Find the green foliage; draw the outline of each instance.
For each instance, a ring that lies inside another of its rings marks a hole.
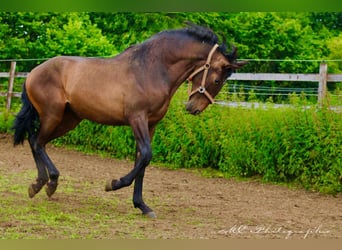
[[[308,188],[332,192],[342,192],[342,186],[341,147],[342,133],[341,115],[328,110],[321,110],[297,108],[282,109],[250,110],[240,113],[239,118],[233,116],[235,122],[228,125],[234,126],[235,133],[220,138],[222,150],[222,156],[219,167],[222,171],[232,172],[233,176],[249,176],[260,175],[265,181],[286,182],[297,182]]]
[[[56,145],[75,145],[77,149],[87,152],[94,152],[101,153],[119,158],[133,158],[135,151],[135,141],[132,132],[129,127],[114,127],[101,125],[87,120],[83,120],[80,125],[76,127],[73,131],[69,132],[67,136],[61,137],[55,140]]]
[[[342,57],[342,33],[341,33],[336,37],[334,37],[327,41],[327,45],[330,51],[330,59],[341,59]],[[334,73],[342,73],[342,61],[337,61],[339,62],[331,62],[329,66],[329,71],[333,72]]]
[[[302,13],[274,13],[267,12],[263,13],[238,13],[230,22],[229,27],[240,27],[236,29],[231,28],[231,34],[240,51],[240,56],[244,58],[261,59],[301,59],[308,60],[321,58],[327,54],[324,44],[319,38],[320,35],[329,36],[325,29],[320,30],[321,34],[313,32],[310,22],[307,15]],[[300,61],[294,62],[282,61],[284,62],[253,62],[243,68],[243,71],[250,72],[276,72],[309,73],[316,72],[318,68],[318,62],[305,63]]]
[[[154,34],[166,29],[177,28],[181,26],[175,17],[174,19],[172,14],[162,13],[134,13],[130,12],[118,13],[100,13],[97,12],[93,13],[89,13],[90,18],[97,27],[101,29],[103,34],[114,44],[118,51],[122,51],[132,44],[140,43],[147,39]]]
[[[14,116],[6,111],[7,110],[1,110],[0,108],[0,133],[7,133],[11,131],[11,127],[13,126],[14,118]]]
[[[110,56],[116,53],[115,49],[107,39],[96,26],[92,24],[87,14],[68,13],[66,23],[59,23],[57,19],[53,22],[53,26],[46,29],[45,37],[47,46],[46,49],[55,53],[53,54],[74,55],[99,56]],[[59,29],[55,29],[56,25]]]
[[[0,12],[0,40],[1,58],[5,59],[12,58],[47,58],[62,54],[69,55],[104,56],[109,56],[123,50],[133,44],[141,42],[147,39],[152,35],[163,30],[182,27],[186,19],[196,23],[208,26],[223,37],[227,38],[228,43],[232,43],[238,46],[240,57],[256,59],[315,59],[326,58],[330,53],[326,46],[326,41],[339,35],[341,28],[340,22],[341,13],[290,13],[258,12],[226,13],[218,12],[166,13],[143,13],[121,12],[114,13],[92,12],[41,13],[31,12]],[[252,62],[242,69],[247,72],[297,72],[301,73],[317,71],[317,63],[289,62],[272,62],[268,63],[262,62]],[[26,62],[22,65],[27,71],[40,61],[36,62]]]
[[[341,13],[333,13],[256,12],[228,13],[224,12],[158,13],[145,13],[117,12],[113,13],[95,12],[38,13],[32,12],[0,12],[0,59],[40,59],[38,60],[20,61],[17,65],[17,71],[27,72],[46,59],[59,55],[102,56],[110,56],[122,51],[131,45],[142,42],[154,34],[163,30],[183,27],[186,20],[209,27],[221,37],[227,39],[228,46],[233,44],[238,47],[239,58],[255,59],[240,70],[241,72],[306,73],[317,73],[319,68],[319,61],[301,61],[308,60],[341,59],[340,55],[341,27],[340,23]],[[247,84],[277,87],[312,87],[312,83],[300,82],[262,82],[254,81]],[[329,62],[328,67],[331,72],[341,72],[341,62]],[[2,72],[9,70],[9,62],[0,61],[0,67]],[[340,85],[333,83],[329,83],[329,92],[334,90]],[[259,95],[258,100],[265,100],[267,96]],[[279,59],[284,61],[267,61],[267,59]]]
[[[17,64],[17,71],[30,71],[32,68],[46,59],[59,55],[101,56],[110,56],[117,53],[114,47],[96,26],[91,22],[87,13],[43,13],[21,12],[14,13],[12,12],[0,12],[0,50],[2,51],[0,59],[39,59],[41,60],[25,61]],[[1,63],[0,66],[4,71],[8,71],[8,67],[7,63]]]
[[[308,14],[311,21],[311,24],[314,30],[317,31],[321,30],[323,28],[327,28],[333,32],[336,32],[337,34],[341,31],[342,27],[342,13],[340,12],[316,12]]]

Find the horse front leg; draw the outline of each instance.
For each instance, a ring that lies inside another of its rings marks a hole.
[[[145,169],[148,165],[152,157],[151,141],[150,134],[150,128],[149,130],[147,119],[143,119],[139,117],[135,119],[131,120],[131,125],[136,141],[136,148],[137,148],[134,168],[126,175],[120,178],[119,180],[115,179],[107,182],[105,189],[107,191],[111,191],[115,190],[131,185],[134,180],[136,181],[134,189],[133,200],[134,206],[140,209],[142,213],[150,217],[156,217],[151,208],[148,207],[144,202],[142,198],[142,191],[143,181]]]
[[[139,208],[142,212],[144,214],[151,218],[156,218],[156,215],[151,208],[148,207],[143,200],[142,194],[143,188],[143,181],[146,167],[139,172],[135,179],[133,197],[133,203],[135,208]],[[150,138],[151,142],[155,131],[155,126],[151,126],[149,129]],[[138,158],[140,153],[137,147],[137,154],[136,158]]]

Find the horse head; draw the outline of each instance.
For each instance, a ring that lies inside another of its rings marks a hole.
[[[248,62],[244,61],[236,61],[237,57],[237,48],[233,47],[231,53],[225,53],[221,48],[225,46],[215,44],[209,53],[205,64],[196,70],[189,76],[188,81],[192,83],[192,89],[189,84],[189,99],[186,108],[188,112],[195,115],[200,113],[210,104],[214,103],[215,96],[219,93],[228,77],[238,69],[245,65]]]
[[[204,28],[188,22],[190,32],[200,40],[197,41],[204,41],[209,45],[206,47],[207,53],[207,57],[205,63],[197,67],[188,78],[188,83],[192,82],[192,88],[189,83],[189,99],[186,107],[187,111],[192,114],[198,114],[204,110],[209,104],[214,103],[215,96],[219,93],[228,77],[230,77],[232,73],[246,64],[246,61],[237,61],[237,49],[234,45],[231,51],[227,53],[226,50],[227,46],[224,39],[221,45],[217,45],[218,39],[216,34],[209,29]]]

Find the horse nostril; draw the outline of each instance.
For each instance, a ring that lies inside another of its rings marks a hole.
[[[202,111],[198,110],[197,110],[192,114],[197,115]]]
[[[198,115],[198,114],[202,112],[198,109],[195,109],[195,107],[193,107],[192,103],[188,102],[186,106],[186,110],[191,114],[194,115]]]

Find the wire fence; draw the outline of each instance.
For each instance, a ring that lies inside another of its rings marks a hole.
[[[224,93],[230,94],[234,94],[238,93],[243,94],[250,94],[251,91],[255,95],[282,95],[286,96],[290,95],[294,93],[297,94],[301,94],[303,93],[308,96],[318,96],[318,87],[314,88],[305,88],[283,87],[276,87],[262,86],[258,86],[239,84],[229,84],[227,89],[229,90]]]

